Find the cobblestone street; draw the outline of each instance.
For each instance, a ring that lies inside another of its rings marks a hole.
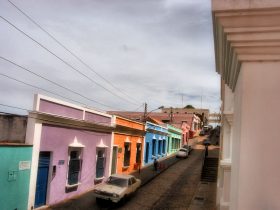
[[[132,210],[141,209],[192,209],[205,209],[202,203],[194,199],[196,194],[201,194],[202,185],[200,179],[201,172],[204,156],[204,148],[201,144],[202,139],[200,136],[194,140],[198,142],[190,156],[186,159],[177,160],[175,157],[171,157],[166,163],[174,164],[164,171],[158,174],[150,181],[146,183],[131,197],[125,202],[121,204],[114,204],[110,202],[102,202],[97,205],[91,191],[79,197],[67,201],[58,205],[48,208],[50,210],[72,210],[83,210],[87,209],[91,210],[106,209],[116,209],[125,210],[134,209]],[[207,186],[211,186],[215,188],[215,184],[208,184],[202,193],[204,193],[208,190]],[[210,206],[208,205],[208,209],[214,209],[213,205],[215,202],[210,201]],[[148,174],[151,168],[147,168],[146,171],[144,170],[140,173],[144,173]],[[214,201],[215,197],[209,195],[205,195]],[[153,175],[154,171],[150,171],[151,175]],[[211,194],[211,190],[207,193]]]

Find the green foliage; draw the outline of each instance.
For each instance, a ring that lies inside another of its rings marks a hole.
[[[183,108],[191,109],[195,109],[196,108],[191,105],[187,105]]]

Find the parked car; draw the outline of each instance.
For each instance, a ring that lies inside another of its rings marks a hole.
[[[183,145],[183,148],[188,149],[188,156],[190,154],[193,149],[191,145]]]
[[[116,203],[132,194],[134,192],[139,188],[141,184],[141,180],[140,179],[136,179],[133,175],[119,174],[115,174],[110,176],[106,182],[95,187],[94,192],[94,194],[97,200],[101,199],[106,200],[111,200],[111,201]]]
[[[189,150],[186,148],[180,148],[176,155],[177,158],[187,158],[189,153]]]
[[[188,148],[188,154],[190,154],[191,153],[193,149],[191,145],[189,145]]]
[[[201,130],[199,134],[200,136],[204,136],[206,134],[205,130]]]

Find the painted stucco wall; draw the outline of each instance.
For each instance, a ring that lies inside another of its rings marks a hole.
[[[120,148],[121,148],[121,152],[118,152],[117,157],[117,173],[121,173],[128,174],[135,170],[134,167],[135,162],[136,164],[136,160],[137,142],[140,141],[141,143],[141,154],[140,158],[142,163],[143,141],[143,137],[133,136],[123,134],[119,134],[115,133],[114,136],[114,145],[117,145],[119,149]],[[131,151],[130,158],[130,163],[129,167],[123,167],[124,163],[124,151],[125,153],[124,145],[127,138],[130,142],[130,147]]]
[[[56,174],[51,180],[48,190],[48,196],[47,203],[50,204],[56,203],[72,196],[86,191],[94,186],[94,182],[96,169],[96,147],[102,139],[104,144],[109,147],[106,150],[106,158],[105,177],[109,177],[109,164],[111,156],[111,134],[93,132],[84,130],[72,129],[47,125],[43,125],[42,130],[41,142],[40,151],[51,151],[51,166],[57,165]],[[68,169],[68,159],[69,145],[74,142],[75,136],[79,142],[85,146],[82,150],[82,157],[83,161],[82,165],[80,185],[78,187],[76,191],[66,193],[65,191]],[[63,160],[65,161],[64,165],[58,165],[59,160]]]
[[[30,175],[30,167],[28,170],[28,166],[25,170],[20,170],[20,161],[29,161],[31,164],[32,146],[0,146],[0,158],[1,162],[0,167],[0,209],[7,210],[15,210],[13,209],[22,210],[27,210],[28,198],[29,187]],[[14,172],[15,176],[14,180],[10,175],[10,180],[8,176],[9,172]]]
[[[0,115],[0,142],[5,141],[5,142],[9,142],[24,143],[25,141],[26,130],[27,124],[27,117],[25,116],[20,116],[9,114],[3,114],[5,115]]]
[[[235,92],[233,141],[232,156],[232,166],[230,199],[231,203],[230,210],[240,210],[254,209],[258,210],[267,209],[280,209],[279,194],[280,179],[279,158],[280,160],[279,152],[280,144],[279,137],[280,123],[279,125],[280,112],[278,111],[280,106],[280,99],[279,95],[280,87],[279,79],[274,78],[280,78],[280,62],[270,62],[257,62],[243,63],[241,69]],[[263,112],[264,108],[264,107],[272,112]]]
[[[168,151],[166,151],[170,154],[174,153],[178,151],[182,144],[182,129],[177,128],[171,125],[167,125],[168,131],[168,137],[169,139],[168,144],[169,142]],[[177,146],[174,145],[176,144]]]
[[[77,119],[83,119],[83,111],[79,109],[61,104],[60,104],[50,101],[42,99],[40,99],[39,110],[41,112],[49,113],[54,114],[61,116],[69,117]]]
[[[127,127],[137,129],[143,131],[141,130],[145,130],[145,125],[141,123],[137,123],[130,120],[127,120],[122,118],[116,117],[116,123],[117,125],[121,125]]]
[[[168,136],[167,128],[160,126],[147,122],[146,125],[147,131],[145,137],[144,156],[144,162],[143,160],[144,165],[146,165],[151,163],[155,160],[153,159],[156,158],[158,159],[166,156],[167,154],[167,134]],[[148,160],[146,163],[145,160],[147,150],[146,146],[147,142],[149,145]],[[155,155],[153,155],[153,142],[154,138],[156,140],[155,149]],[[159,140],[161,143],[161,149],[162,151],[158,151]],[[163,151],[163,145],[163,141],[165,141],[165,151]],[[155,131],[160,131],[163,133],[158,133]]]
[[[144,146],[144,138],[145,124],[133,121],[128,119],[122,118],[117,116],[116,119],[116,125],[119,125],[123,127],[119,130],[117,129],[115,133],[114,134],[114,145],[118,147],[119,151],[117,155],[117,173],[123,173],[128,174],[135,170],[134,165],[136,163],[137,143],[141,143],[141,152],[140,157],[141,161],[140,165],[142,164],[143,160],[142,161],[143,156]],[[130,141],[130,147],[131,151],[130,158],[130,163],[129,167],[123,167],[124,165],[124,158],[125,148],[124,146],[126,141]],[[143,132],[142,136],[136,135],[136,132]]]

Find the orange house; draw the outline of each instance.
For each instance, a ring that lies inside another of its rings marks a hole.
[[[115,120],[116,126],[115,130],[113,134],[113,147],[111,171],[111,174],[117,173],[121,173],[128,174],[138,169],[141,167],[143,154],[143,148],[145,132],[145,124],[138,122],[125,118],[119,116],[115,116]]]

